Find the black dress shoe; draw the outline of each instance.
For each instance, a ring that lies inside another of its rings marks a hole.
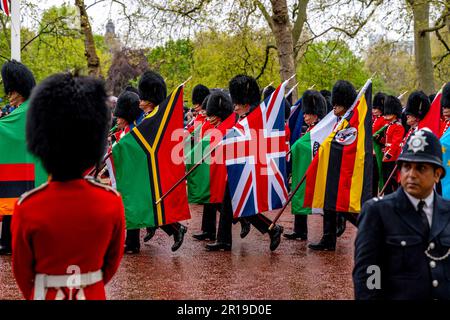
[[[125,246],[124,251],[125,254],[136,254],[140,252],[140,248],[138,247],[133,247]]]
[[[321,239],[319,243],[313,244],[309,244],[308,247],[313,250],[322,251],[335,251],[336,243],[336,239],[335,235],[324,235]]]
[[[150,228],[146,228],[147,233],[146,234],[143,239],[144,242],[147,242],[151,240],[155,234],[156,230],[156,228],[152,227],[148,227]]]
[[[337,223],[336,232],[336,236],[339,237],[345,232],[346,228],[346,219],[343,214],[339,213],[337,215]]]
[[[291,232],[293,233],[284,233],[283,236],[288,239],[291,240],[299,239],[302,240],[307,240],[307,236],[306,234],[302,234],[295,232]]]
[[[172,247],[171,248],[172,251],[174,252],[180,248],[183,242],[185,233],[187,232],[187,227],[183,226],[185,225],[180,225],[180,227],[176,233],[174,233],[174,243]]]
[[[270,244],[270,250],[273,251],[279,246],[281,240],[281,236],[283,232],[284,228],[282,226],[278,225],[276,225],[269,233],[271,241]]]
[[[230,251],[231,249],[231,244],[227,243],[220,242],[216,242],[214,243],[208,244],[206,245],[206,249],[209,251],[219,251],[221,250],[226,251]]]
[[[201,233],[192,235],[194,236],[192,237],[200,241],[207,240],[215,241],[216,239],[216,238],[215,234],[207,232],[203,232]]]
[[[1,246],[0,247],[0,255],[11,255],[12,253],[11,247]]]
[[[250,222],[243,220],[241,220],[241,229],[240,236],[242,239],[246,237],[249,234],[251,226]]]

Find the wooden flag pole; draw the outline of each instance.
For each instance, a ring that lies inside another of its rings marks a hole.
[[[308,90],[312,90],[316,85],[317,84],[314,84],[308,88]]]
[[[287,207],[292,200],[294,196],[299,189],[300,187],[306,179],[306,173],[305,173],[301,180],[297,185],[295,189],[292,191],[288,198],[286,202],[280,210],[270,226],[269,227],[269,231],[273,229],[276,223]]]
[[[378,198],[379,197],[383,195],[386,188],[388,184],[392,178],[398,167],[398,165],[396,164],[390,175],[384,185],[382,189],[378,194]]]
[[[105,161],[110,157],[111,157],[112,153],[113,152],[110,152],[106,155],[105,156],[102,161],[103,164],[100,170],[97,169],[97,166],[94,167],[87,175],[89,176],[93,174],[98,170],[99,173],[106,165]]]
[[[167,192],[158,199],[155,203],[157,205],[166,197],[188,177],[194,170],[200,166],[204,160],[212,154],[212,152],[216,150],[216,149],[222,144],[220,143],[211,150],[204,156],[203,156],[201,160],[194,165],[189,171],[172,186]]]
[[[285,98],[289,96],[295,89],[299,84],[299,82],[297,82],[289,91],[285,96]]]

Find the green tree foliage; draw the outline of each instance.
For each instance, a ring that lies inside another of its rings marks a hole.
[[[79,30],[78,15],[75,7],[64,5],[59,7],[51,7],[43,13],[38,30],[34,31],[22,28],[21,32],[22,48],[22,62],[30,68],[38,82],[52,74],[69,70],[80,70],[81,73],[86,73],[86,59],[84,53],[84,44],[82,35]],[[102,36],[96,34],[95,39],[97,48],[102,64],[102,69],[105,74],[109,67],[111,58],[107,47]],[[9,41],[10,37],[9,24],[8,28],[1,30],[7,37],[0,37],[0,54],[4,57],[9,58],[10,54]]]
[[[398,95],[406,91],[412,92],[417,86],[417,81],[414,63],[414,57],[406,48],[407,43],[398,43],[386,40],[380,40],[371,46],[365,57],[365,66],[372,72],[376,72],[380,78],[384,81],[385,85],[383,91],[394,95]]]
[[[364,66],[364,61],[353,53],[345,42],[336,40],[329,40],[331,41],[313,43],[308,46],[303,58],[297,67],[297,78],[299,82],[299,92],[302,92],[314,84],[316,90],[326,89],[330,90],[336,81],[342,79],[350,81],[358,89],[362,87],[371,74]],[[375,90],[383,85],[377,77],[373,81]]]

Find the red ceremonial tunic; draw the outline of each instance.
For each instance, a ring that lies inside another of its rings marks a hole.
[[[385,138],[385,147],[383,150],[384,155],[383,156],[383,162],[392,162],[396,161],[401,152],[401,145],[404,134],[404,129],[400,122],[401,121],[396,120],[388,124],[386,131]]]
[[[124,209],[121,197],[115,190],[86,179],[78,179],[65,182],[52,181],[23,195],[16,204],[12,221],[12,249],[13,272],[19,287],[25,299],[34,299],[34,282],[36,274],[44,274],[52,276],[61,275],[70,275],[74,271],[68,271],[71,266],[76,266],[81,274],[92,272],[99,270],[103,271],[103,280],[84,288],[84,295],[87,300],[102,300],[106,298],[104,285],[109,282],[117,270],[123,254],[125,225],[124,216]],[[54,300],[58,290],[50,287],[44,297],[48,300]],[[62,288],[66,300],[69,296],[69,288]]]
[[[199,112],[192,123],[192,124],[187,127],[186,130],[188,130],[189,133],[192,133],[198,126],[203,124],[203,123],[206,119],[206,115],[201,112]]]
[[[388,122],[383,116],[378,116],[380,117],[376,117],[373,123],[372,128],[372,134],[374,134],[379,130],[385,125],[389,123]]]

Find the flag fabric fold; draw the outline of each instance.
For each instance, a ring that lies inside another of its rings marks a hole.
[[[196,144],[186,157],[186,170],[188,171],[205,156],[209,155],[188,177],[188,197],[189,203],[205,204],[206,203],[222,203],[225,191],[227,175],[223,154],[220,149],[224,146],[219,144],[222,140],[227,130],[232,128],[236,121],[236,115],[233,113],[216,128],[211,127],[203,131],[204,136],[202,140]]]
[[[331,133],[336,123],[336,117],[332,111],[324,117],[312,130],[306,133],[298,140],[294,144],[291,148],[292,152],[292,161],[293,165],[292,178],[292,189],[294,189],[302,179],[322,143]],[[315,210],[303,206],[305,193],[305,184],[303,183],[292,199],[292,208],[291,212],[294,214],[309,214],[322,212],[322,209]]]
[[[321,208],[328,210],[356,213],[360,212],[362,204],[372,196],[372,167],[373,163],[372,146],[372,124],[370,112],[371,108],[372,84],[370,79],[361,90],[354,104],[346,113],[333,131],[324,141],[308,169],[306,175],[305,197],[304,206],[311,208]]]
[[[156,111],[148,116],[136,127],[127,134],[112,148],[112,162],[114,166],[115,182],[117,189],[122,195],[125,209],[127,229],[134,229],[146,227],[159,226],[189,219],[190,215],[186,192],[186,182],[182,183],[161,202],[157,206],[155,202],[164,194],[185,174],[185,169],[183,149],[183,135],[180,142],[173,138],[173,134],[179,130],[183,133],[183,86],[180,86],[158,106]]]
[[[23,193],[40,185],[46,181],[48,176],[41,163],[37,158],[33,156],[27,151],[26,140],[26,115],[29,108],[29,102],[25,101],[20,107],[16,109],[10,114],[0,119],[0,215],[12,215],[15,202]]]
[[[442,94],[442,90],[443,88],[442,87],[436,95],[433,101],[432,102],[429,110],[425,116],[420,122],[419,120],[418,129],[428,128],[438,137],[440,137],[440,130],[441,110],[440,103]]]
[[[234,217],[249,216],[282,207],[288,197],[286,182],[286,143],[284,113],[284,93],[287,82],[285,81],[264,101],[247,116],[239,121],[227,134],[223,141],[226,155],[226,163],[229,189],[232,201]]]

